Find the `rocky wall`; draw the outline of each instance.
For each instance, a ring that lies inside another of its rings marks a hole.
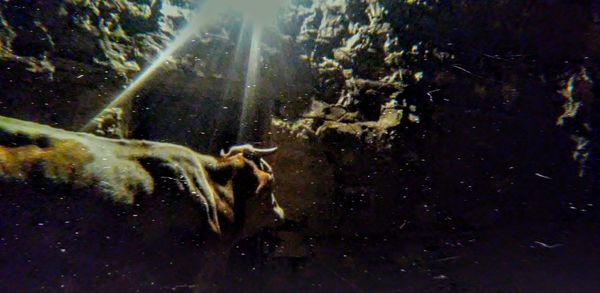
[[[500,1],[492,3],[468,1],[299,1],[281,27],[292,41],[303,66],[295,66],[313,75],[310,90],[294,97],[304,102],[292,104],[293,97],[281,102],[281,110],[274,120],[275,141],[282,144],[308,145],[306,154],[318,153],[313,168],[321,169],[325,164],[331,171],[334,189],[322,185],[321,193],[327,194],[329,205],[341,207],[342,212],[328,216],[332,222],[352,222],[341,234],[354,234],[356,230],[380,233],[393,231],[407,220],[418,227],[462,223],[485,227],[510,219],[553,219],[558,214],[569,214],[573,207],[592,201],[598,173],[594,157],[597,117],[593,110],[597,105],[598,49],[598,9],[592,2],[548,1]],[[305,195],[304,183],[288,176],[280,185],[298,196]],[[294,162],[285,161],[278,173],[288,174],[306,163],[305,157],[292,155]],[[355,229],[366,222],[369,229]]]
[[[73,128],[81,126],[114,97],[124,84],[150,62],[172,37],[184,22],[184,18],[190,11],[190,4],[178,6],[168,1],[4,1],[0,6],[0,59],[4,73],[0,76],[2,103],[0,107],[3,114],[60,126]]]
[[[286,288],[289,283],[308,290],[319,286],[352,290],[384,280],[381,289],[399,289],[398,279],[409,289],[458,288],[462,279],[437,273],[448,267],[461,272],[456,255],[468,260],[468,244],[496,255],[497,242],[518,251],[540,236],[568,243],[572,256],[585,243],[595,243],[586,236],[573,237],[576,223],[598,222],[598,110],[599,7],[595,1],[438,1],[296,0],[279,18],[278,28],[264,34],[261,78],[254,89],[264,105],[251,120],[252,138],[280,148],[272,163],[276,173],[276,193],[289,219],[284,227],[259,234],[236,247],[230,271],[231,288]],[[191,14],[192,6],[184,1],[69,1],[4,1],[0,6],[0,114],[73,129],[86,123],[163,50]],[[134,102],[130,137],[181,143],[199,151],[215,152],[236,142],[248,63],[234,61],[237,50],[249,46],[249,31],[243,31],[239,17],[225,18],[205,34],[194,37],[138,92]],[[505,259],[488,258],[490,271],[513,266],[517,254],[508,251]],[[512,275],[507,268],[505,286],[518,279],[531,277],[527,273]],[[467,267],[480,273],[480,253]],[[249,52],[242,50],[238,58],[246,60]],[[186,249],[199,244],[188,240]],[[522,254],[523,259],[531,255],[529,249]],[[541,259],[548,254],[538,253],[533,256]],[[177,239],[159,248],[177,244]],[[136,272],[143,276],[144,264]],[[165,270],[154,267],[158,275]]]

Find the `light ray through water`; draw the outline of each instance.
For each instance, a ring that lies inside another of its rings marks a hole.
[[[243,20],[242,24],[240,28],[234,53],[233,60],[230,64],[227,73],[227,79],[225,80],[223,92],[221,96],[221,106],[226,107],[231,103],[234,98],[234,91],[233,84],[239,75],[238,73],[239,65],[241,65],[244,52],[244,37],[249,25],[247,20]],[[220,145],[222,137],[222,134],[229,125],[228,121],[231,119],[228,114],[229,114],[226,108],[222,108],[217,115],[217,118],[213,134],[210,139],[209,150],[217,150]]]
[[[239,62],[243,53],[242,42],[242,36],[246,26],[250,22],[252,26],[252,33],[250,49],[247,65],[240,118],[240,124],[237,136],[238,142],[245,141],[251,138],[253,131],[257,107],[257,84],[259,77],[261,58],[260,46],[262,41],[262,34],[265,26],[273,23],[279,8],[283,7],[287,0],[258,0],[254,2],[246,0],[209,0],[196,11],[198,11],[193,18],[159,56],[146,68],[97,115],[82,128],[83,131],[90,131],[96,124],[99,119],[107,109],[121,106],[130,101],[136,93],[176,51],[182,48],[190,38],[212,23],[225,12],[232,10],[241,13],[244,19],[237,45],[232,68]],[[229,81],[225,86],[225,95],[232,93]]]
[[[239,132],[237,138],[238,142],[248,141],[253,133],[252,129],[255,125],[252,114],[255,114],[257,105],[257,89],[258,77],[260,69],[261,54],[260,49],[263,27],[257,24],[253,29],[252,33],[251,42],[246,75],[246,80],[244,85]]]
[[[227,9],[214,4],[219,0],[213,0],[198,8],[198,11],[192,19],[167,47],[158,56],[149,66],[145,69],[122,91],[92,119],[81,129],[85,131],[94,126],[98,118],[100,118],[104,111],[118,106],[135,96],[134,95],[149,78],[178,50],[186,44],[189,39],[210,24],[214,22],[216,15],[224,12]]]

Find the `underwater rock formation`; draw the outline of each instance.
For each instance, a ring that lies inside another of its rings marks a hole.
[[[413,206],[402,217],[402,208],[390,213],[406,219],[436,223],[442,214],[449,213],[470,223],[483,223],[480,213],[493,215],[498,206],[510,205],[511,199],[501,199],[506,190],[525,190],[537,185],[541,191],[549,188],[531,180],[532,169],[549,171],[557,188],[552,192],[553,200],[533,200],[542,209],[559,210],[568,208],[558,204],[561,192],[587,197],[597,181],[597,171],[583,172],[585,164],[597,165],[594,153],[597,149],[595,115],[597,88],[593,82],[599,74],[595,63],[600,55],[597,45],[598,26],[592,21],[590,3],[508,1],[489,3],[470,1],[447,1],[443,3],[419,1],[331,1],[299,2],[283,22],[282,29],[295,43],[296,51],[314,80],[313,89],[297,96],[306,102],[297,106],[287,101],[279,101],[284,109],[274,120],[274,140],[279,143],[295,139],[297,145],[308,145],[307,154],[320,150],[336,173],[337,197],[362,202],[365,197],[362,188],[369,186],[371,198],[396,198],[400,206]],[[374,205],[370,203],[350,205],[348,220],[359,225],[367,219],[354,216],[354,210],[368,210]],[[385,173],[398,182],[393,187],[378,189]],[[426,209],[428,215],[416,216],[420,205],[437,207]],[[481,194],[498,194],[483,200]],[[520,165],[529,164],[517,169],[507,165]],[[504,172],[505,167],[518,172]],[[462,199],[460,204],[452,202],[457,198]],[[511,186],[520,181],[520,188]],[[277,170],[284,173],[292,170]]]
[[[559,90],[559,94],[564,98],[564,103],[562,107],[564,112],[556,119],[556,125],[566,129],[570,132],[572,141],[576,144],[572,153],[572,159],[579,163],[579,176],[583,177],[590,171],[593,173],[587,175],[591,177],[598,176],[594,174],[597,170],[598,166],[592,163],[592,156],[598,155],[598,142],[594,138],[598,137],[597,132],[597,127],[595,124],[597,120],[594,116],[593,110],[596,104],[594,92],[594,85],[591,77],[588,73],[586,67],[581,67],[579,71],[571,74],[565,73],[566,79],[560,82],[562,89]]]
[[[245,290],[291,287],[276,277],[291,277],[300,290],[314,290],[313,283],[304,281],[318,275],[334,288],[354,290],[372,285],[384,273],[363,273],[363,267],[378,268],[386,265],[358,264],[370,248],[396,272],[423,270],[427,276],[422,288],[435,284],[460,291],[461,277],[436,273],[457,260],[451,255],[469,255],[463,248],[481,240],[476,231],[502,231],[512,236],[514,226],[524,227],[516,247],[522,248],[531,235],[570,240],[573,222],[585,222],[597,215],[599,166],[598,62],[600,54],[598,6],[592,1],[500,1],[294,0],[262,43],[261,77],[254,89],[261,98],[253,126],[255,141],[269,141],[281,147],[271,160],[279,181],[275,189],[285,208],[289,231],[268,231],[255,236],[238,256],[246,266],[231,266],[232,270],[248,268],[247,278],[233,274],[231,280]],[[0,113],[74,130],[92,118],[168,44],[188,19],[192,1],[92,1],[6,1],[0,4]],[[224,18],[201,35],[196,36],[159,69],[158,75],[132,96],[131,103],[106,110],[95,133],[102,136],[168,141],[208,154],[235,143],[247,64],[234,61],[238,49],[248,47],[248,32],[242,31],[239,17]],[[143,189],[150,178],[157,187],[174,180],[162,178],[160,184],[143,162],[130,169],[150,172],[136,179],[139,184],[121,189]],[[66,144],[62,156],[82,165],[90,158],[76,155],[75,146]],[[413,285],[413,278],[398,276],[380,288],[397,290],[400,278]],[[256,276],[262,267],[275,266],[276,278]],[[55,177],[79,175],[65,165],[62,171],[46,170]],[[46,154],[33,146],[23,150],[36,159]],[[289,271],[301,274],[311,265],[321,268],[300,278]],[[334,252],[328,245],[330,239],[342,239]],[[541,227],[553,227],[552,232],[529,233]],[[366,243],[351,254],[347,252],[356,243]],[[506,259],[488,264],[491,272]],[[526,273],[506,277],[510,279],[528,278]],[[237,60],[248,60],[247,52],[242,52]],[[179,247],[177,240],[162,248]],[[342,267],[348,275],[329,269]],[[490,241],[495,255],[498,242]],[[484,285],[470,289],[490,290]]]
[[[423,69],[419,68],[418,63],[433,57],[441,59],[450,58],[450,54],[437,52],[435,55],[418,43],[406,48],[406,43],[411,42],[400,37],[401,31],[394,31],[393,25],[399,26],[390,21],[386,7],[382,3],[361,1],[316,1],[309,7],[298,6],[299,18],[303,19],[300,29],[294,37],[300,47],[304,49],[304,53],[301,57],[315,73],[318,84],[317,90],[313,95],[316,104],[312,107],[321,108],[321,113],[310,112],[305,119],[311,119],[310,127],[317,136],[326,140],[328,136],[336,133],[356,136],[356,139],[367,145],[380,146],[382,150],[392,146],[385,140],[392,140],[400,125],[420,122],[417,103],[426,103],[412,96],[411,90],[423,79]],[[417,9],[408,4],[399,4],[394,9]],[[298,124],[307,124],[299,120]]]
[[[55,0],[42,2],[20,1],[4,2],[0,4],[0,61],[4,71],[0,78],[2,96],[11,98],[0,103],[0,113],[16,115],[27,119],[71,128],[85,122],[94,111],[98,111],[126,81],[130,79],[155,57],[176,32],[191,10],[189,3],[180,0],[176,6],[169,1],[102,1]],[[36,96],[36,103],[28,103],[30,96]]]

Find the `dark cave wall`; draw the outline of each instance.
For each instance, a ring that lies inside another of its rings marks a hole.
[[[328,215],[332,222],[350,222],[342,234],[392,231],[406,220],[419,227],[460,223],[482,227],[509,221],[557,221],[562,217],[577,216],[573,208],[596,202],[598,168],[597,159],[597,109],[598,47],[597,7],[590,2],[554,1],[446,1],[442,2],[400,1],[322,1],[299,4],[284,30],[296,44],[296,52],[314,78],[312,90],[298,96],[305,104],[289,99],[279,102],[295,110],[282,111],[275,125],[275,142],[290,144],[287,140],[304,141],[324,157],[332,170],[334,190],[327,191],[330,205],[341,207],[341,213]],[[279,184],[295,196],[303,195],[303,181],[291,176]],[[304,162],[301,156],[294,162],[286,162],[277,173],[288,174]],[[384,207],[380,212],[373,212],[373,205]],[[355,229],[366,222],[370,228]]]
[[[0,91],[2,114],[70,128],[79,127],[110,101],[126,80],[130,79],[147,64],[172,36],[188,10],[183,8],[167,11],[162,4],[170,2],[142,1],[101,1],[97,2],[79,1],[5,1],[0,6],[0,61],[4,70],[0,80],[2,87]]]
[[[274,103],[256,117],[251,141],[284,146],[276,159],[281,196],[288,197],[293,220],[310,219],[313,211],[327,211],[322,224],[311,226],[315,231],[329,229],[334,221],[351,233],[357,224],[369,231],[393,229],[408,219],[430,223],[446,218],[445,213],[479,222],[483,213],[494,223],[503,207],[518,215],[532,203],[550,216],[570,203],[572,194],[581,194],[580,201],[586,201],[597,182],[597,101],[598,11],[592,2],[548,1],[503,1],[488,3],[473,1],[422,2],[418,1],[350,1],[297,2],[279,18],[281,34],[269,32],[263,46],[264,69],[259,84],[259,96],[272,98]],[[1,76],[1,114],[75,129],[94,115],[174,37],[192,11],[190,3],[109,1],[94,3],[74,1],[37,2],[15,1],[1,5],[1,60],[6,69]],[[211,154],[237,141],[246,64],[233,62],[241,21],[233,16],[210,28],[208,34],[194,38],[139,91],[133,103],[131,133],[132,137],[181,143]],[[264,123],[272,113],[276,116],[272,127]],[[249,42],[247,31],[241,46]]]
[[[242,287],[253,279],[257,290],[286,281],[311,289],[294,274],[325,279],[340,288],[355,289],[324,268],[311,266],[311,260],[335,263],[349,270],[361,268],[360,257],[385,255],[387,261],[402,269],[464,252],[455,247],[442,256],[432,247],[445,247],[447,238],[431,236],[416,244],[407,238],[442,230],[453,239],[493,227],[506,227],[507,234],[529,222],[545,227],[568,227],[572,222],[598,221],[598,106],[599,10],[594,1],[341,1],[299,1],[279,19],[282,33],[267,34],[260,96],[272,101],[272,108],[261,113],[258,120],[273,120],[271,125],[256,123],[255,142],[279,146],[279,151],[271,160],[276,173],[276,194],[290,221],[283,231],[269,231],[240,245],[231,264],[242,263],[229,272]],[[183,4],[179,13],[169,14],[158,8],[167,1],[101,1],[96,4],[80,1],[9,1],[0,5],[0,114],[75,129],[92,117],[171,40],[191,9]],[[176,55],[140,92],[133,105],[132,137],[181,143],[202,152],[214,152],[237,141],[245,64],[232,65],[232,59],[219,53],[235,51],[240,19],[225,19]],[[334,258],[354,246],[363,245],[354,256]],[[188,241],[180,247],[190,252],[196,244],[186,230]],[[186,278],[176,274],[165,277],[169,285]],[[272,280],[260,267],[274,271],[282,279]],[[270,236],[282,245],[263,248]],[[175,237],[159,249],[180,246]],[[180,270],[186,270],[185,252],[181,255]],[[146,240],[133,235],[136,244],[147,244]],[[568,232],[552,238],[566,240]],[[170,210],[171,220],[182,215]],[[143,271],[131,280],[143,278]],[[182,217],[193,219],[190,211]],[[248,254],[261,249],[261,255]]]

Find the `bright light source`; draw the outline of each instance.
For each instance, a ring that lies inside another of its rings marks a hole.
[[[281,8],[290,3],[290,0],[207,0],[199,9],[182,31],[179,32],[177,36],[157,57],[150,65],[146,68],[93,119],[88,122],[82,129],[84,131],[90,131],[96,126],[97,120],[103,115],[104,110],[120,106],[136,95],[134,95],[157,70],[178,50],[185,45],[192,36],[201,31],[219,19],[224,12],[233,11],[239,13],[244,17],[244,23],[248,22],[255,25],[252,42],[254,48],[251,53],[251,57],[248,74],[251,75],[250,80],[256,77],[258,65],[253,65],[259,59],[260,53],[260,33],[265,26],[272,25],[275,21],[278,13]]]
[[[280,9],[290,2],[290,0],[210,0],[206,8],[213,9],[219,12],[225,10],[231,10],[239,13],[243,15],[245,19],[253,23],[261,25],[270,25],[274,22]]]

